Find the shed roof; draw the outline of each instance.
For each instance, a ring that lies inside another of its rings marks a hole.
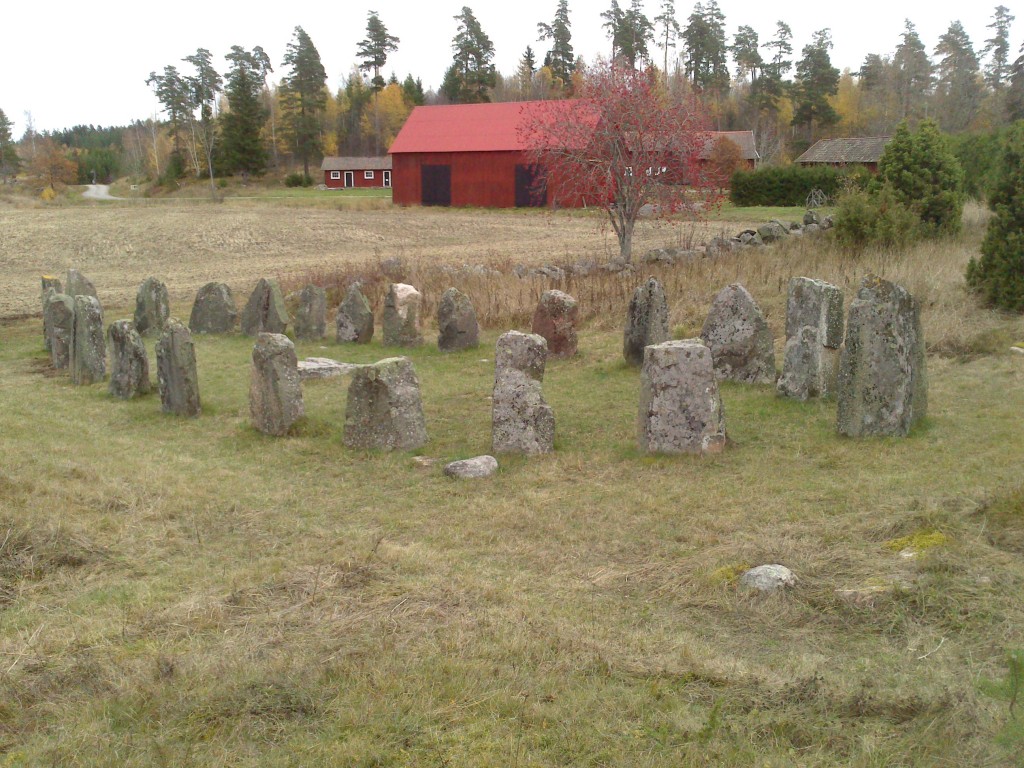
[[[753,131],[748,130],[744,131],[733,131],[709,132],[703,149],[700,154],[700,159],[708,160],[716,143],[723,138],[733,142],[739,148],[742,160],[755,161],[759,159],[755,143]]]
[[[321,167],[321,171],[347,171],[370,170],[392,170],[392,159],[389,155],[384,157],[324,157]]]
[[[886,136],[880,137],[852,137],[846,138],[824,139],[818,141],[794,161],[799,164],[818,163],[876,163],[880,160],[886,145],[892,137]]]

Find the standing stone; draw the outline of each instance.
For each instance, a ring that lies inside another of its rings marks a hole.
[[[106,374],[106,353],[102,313],[98,298],[82,294],[74,296],[74,325],[71,344],[70,365],[72,383],[76,385],[89,385],[103,380]]]
[[[66,274],[65,287],[65,294],[73,297],[79,295],[86,295],[98,298],[96,290],[91,281],[76,269],[69,269]]]
[[[280,334],[260,333],[253,349],[250,391],[250,411],[253,424],[259,431],[272,435],[284,435],[295,421],[304,415],[304,407],[296,354],[293,343],[285,336]]]
[[[199,416],[201,409],[194,344],[189,329],[178,321],[172,319],[167,324],[156,346],[158,382],[163,412],[186,416]]]
[[[355,370],[349,387],[343,440],[346,446],[353,448],[394,450],[411,450],[425,445],[427,438],[419,382],[412,363],[406,357],[386,358],[372,365],[362,366]]]
[[[546,339],[548,355],[561,358],[570,358],[577,353],[577,337],[576,326],[578,318],[578,305],[573,297],[559,290],[547,290],[541,296],[532,319],[532,332]]]
[[[698,339],[668,341],[646,347],[641,374],[641,388],[638,415],[638,443],[641,451],[655,453],[719,453],[727,445],[724,414],[715,374],[711,350]]]
[[[51,335],[47,321],[46,308],[50,296],[63,293],[60,279],[54,276],[47,276],[45,275],[41,277],[41,297],[43,313],[43,324],[44,344],[47,351],[51,349]]]
[[[63,294],[50,293],[45,310],[45,324],[49,329],[50,336],[49,343],[52,364],[55,369],[64,369],[69,368],[74,335],[74,325],[75,305],[73,297]]]
[[[868,436],[905,436],[916,423],[925,417],[927,409],[927,384],[924,340],[920,325],[918,304],[903,287],[870,275],[863,279],[857,298],[851,303],[839,372],[837,430],[841,434],[853,437]]]
[[[168,291],[166,285],[157,278],[150,276],[138,288],[134,315],[135,329],[140,335],[149,335],[161,332],[170,314]]]
[[[192,333],[228,333],[233,331],[238,319],[238,313],[235,301],[230,288],[224,283],[210,282],[199,289],[191,312],[189,324]]]
[[[553,451],[555,425],[553,411],[543,398],[542,386],[547,354],[547,343],[542,336],[511,331],[500,336],[496,346],[495,369],[495,382],[492,400],[492,450],[497,453],[543,454]]]
[[[341,343],[351,342],[365,344],[370,343],[374,332],[374,319],[371,306],[356,283],[349,287],[345,298],[338,309],[336,317],[336,340]]]
[[[107,332],[107,341],[110,348],[111,364],[109,391],[112,396],[122,399],[130,399],[138,395],[148,394],[151,390],[148,357],[146,349],[141,337],[130,320],[119,320],[110,325]]]
[[[241,320],[241,328],[243,335],[254,336],[261,332],[284,334],[287,327],[289,319],[282,293],[276,280],[260,278],[242,313]]]
[[[843,331],[843,294],[839,288],[819,280],[798,276],[790,281],[788,290],[786,324],[787,339],[783,361],[783,371],[776,387],[780,395],[801,400],[832,395],[835,393]]]
[[[468,296],[452,286],[444,292],[437,309],[438,337],[438,348],[443,351],[453,351],[477,347],[479,343],[479,328],[474,308]]]
[[[308,285],[299,293],[299,301],[293,325],[296,338],[303,340],[318,340],[324,338],[326,329],[326,293],[323,288],[313,285]]]
[[[701,338],[706,346],[711,350],[716,377],[720,380],[729,380],[744,383],[775,383],[775,356],[772,336],[761,310],[747,290],[741,284],[731,284],[718,293],[702,328]]]
[[[416,347],[424,343],[420,325],[420,313],[422,296],[413,286],[401,283],[392,283],[389,288],[385,302],[383,318],[383,343],[388,346]]]
[[[624,336],[623,352],[625,360],[632,365],[639,366],[643,364],[645,347],[661,343],[670,339],[668,305],[663,286],[656,278],[650,277],[647,282],[637,288],[630,302]]]

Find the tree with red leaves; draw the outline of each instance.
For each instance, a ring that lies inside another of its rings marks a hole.
[[[543,108],[524,108],[519,135],[547,190],[548,201],[553,205],[594,205],[605,209],[619,242],[621,259],[631,260],[633,229],[642,211],[658,217],[685,212],[697,217],[716,196],[699,157],[706,152],[709,139],[706,111],[697,99],[673,102],[657,88],[654,74],[599,62],[586,70],[579,99],[543,103]]]

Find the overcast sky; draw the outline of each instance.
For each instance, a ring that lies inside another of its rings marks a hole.
[[[537,42],[536,23],[552,21],[558,0],[335,0],[331,2],[294,0],[274,4],[184,0],[167,2],[108,0],[99,3],[59,0],[37,4],[28,0],[10,0],[2,14],[3,34],[0,44],[0,107],[15,124],[14,137],[21,137],[26,125],[25,112],[31,112],[37,130],[55,130],[79,124],[122,125],[154,115],[160,108],[145,80],[150,72],[171,64],[189,68],[179,60],[201,48],[210,49],[221,72],[228,68],[223,58],[233,44],[249,49],[261,44],[273,60],[276,80],[282,73],[280,63],[296,26],[303,27],[319,50],[333,93],[356,62],[356,45],[365,35],[367,12],[376,9],[390,32],[401,39],[399,50],[390,57],[385,72],[421,77],[425,89],[437,88],[452,57],[451,42],[456,30],[455,16],[467,1],[494,44],[498,71],[512,75],[526,46],[531,44],[541,60],[547,44]],[[738,25],[753,25],[763,42],[773,38],[777,19],[793,28],[794,61],[815,30],[829,27],[834,41],[833,65],[856,70],[867,53],[892,53],[899,41],[905,17],[912,20],[930,53],[952,20],[960,19],[978,52],[992,33],[988,28],[996,3],[958,3],[917,0],[858,0],[852,3],[835,2],[720,0],[730,43]],[[611,0],[569,0],[572,41],[576,53],[588,61],[610,52],[600,16]],[[1024,11],[1011,29],[1012,60],[1016,57],[1024,31]],[[676,0],[677,19],[683,26],[694,5],[685,0]],[[663,0],[646,0],[645,9],[650,19],[658,15]],[[1012,10],[1016,3],[1000,0]]]

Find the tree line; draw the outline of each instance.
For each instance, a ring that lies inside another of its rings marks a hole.
[[[573,48],[569,0],[557,0],[552,19],[538,22],[536,40],[526,46],[514,72],[502,74],[494,67],[494,44],[468,5],[453,17],[452,59],[436,91],[424,91],[421,78],[384,76],[388,59],[401,43],[375,11],[368,14],[364,39],[356,47],[357,63],[334,94],[327,87],[327,76],[315,45],[303,28],[297,26],[280,65],[281,79],[273,83],[274,66],[262,48],[234,46],[224,57],[226,69],[204,48],[146,78],[162,107],[162,120],[144,120],[116,130],[81,126],[39,135],[30,128],[18,144],[10,138],[10,120],[0,118],[0,174],[5,179],[52,142],[74,163],[77,181],[104,180],[120,174],[172,180],[187,176],[212,179],[224,174],[259,175],[269,167],[301,165],[304,178],[324,154],[371,155],[384,153],[411,110],[416,105],[569,98],[578,92],[585,65]],[[930,52],[909,18],[892,53],[869,53],[857,68],[840,71],[831,61],[831,30],[817,30],[797,54],[791,28],[783,19],[767,30],[740,24],[731,35],[718,0],[699,0],[686,18],[679,18],[673,0],[662,0],[658,15],[648,18],[642,0],[612,1],[600,16],[609,46],[602,55],[617,66],[652,72],[669,99],[700,97],[708,107],[719,130],[753,130],[765,162],[792,157],[816,139],[832,135],[888,135],[903,121],[933,118],[947,133],[991,131],[1024,117],[1024,45],[1015,59],[1009,39],[1014,17],[1005,5],[996,6],[988,28],[992,36],[976,47],[958,20],[951,23]]]

